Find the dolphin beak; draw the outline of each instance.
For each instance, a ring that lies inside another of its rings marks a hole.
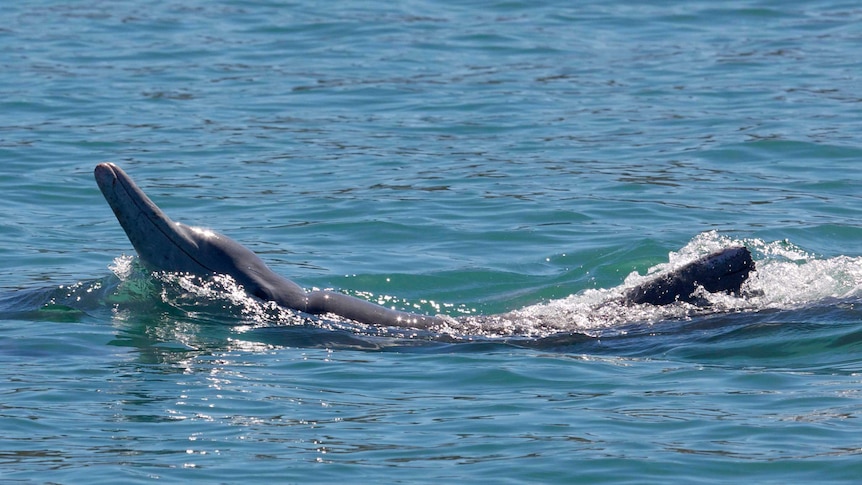
[[[127,235],[140,230],[142,225],[152,225],[166,235],[176,231],[169,229],[173,222],[132,180],[125,172],[113,163],[101,163],[94,169],[94,176],[99,187]]]

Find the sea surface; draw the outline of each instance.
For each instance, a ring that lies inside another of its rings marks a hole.
[[[862,472],[862,7],[842,0],[787,1],[383,1],[165,0],[149,2],[36,0],[3,4],[0,44],[0,483],[512,483],[856,483]],[[198,279],[146,270],[93,181],[93,167],[106,160],[120,165],[173,219],[222,232],[255,251],[277,272],[309,289],[325,287],[410,311],[459,317],[464,324],[423,330],[369,326],[299,314],[254,300],[228,278]],[[740,244],[750,247],[758,268],[739,295],[709,295],[707,305],[627,306],[612,303],[625,289],[713,250]],[[468,317],[507,312],[519,317],[502,325]]]

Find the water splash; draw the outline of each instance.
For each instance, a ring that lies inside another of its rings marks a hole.
[[[782,256],[762,260],[758,264],[758,270],[753,276],[749,285],[756,293],[748,300],[752,306],[762,308],[789,309],[812,304],[829,299],[851,299],[862,295],[862,257],[839,256],[827,259],[816,259],[812,257],[797,259],[788,259]]]
[[[110,271],[122,281],[128,280],[132,276],[135,266],[134,268],[135,257],[131,255],[121,255],[113,260],[112,264],[107,267]]]
[[[456,341],[507,338],[541,338],[564,334],[600,337],[627,334],[632,328],[647,329],[659,322],[688,320],[711,314],[795,309],[841,299],[862,297],[862,257],[841,256],[825,259],[819,258],[785,240],[769,242],[758,239],[735,239],[712,231],[698,235],[677,251],[669,252],[667,261],[649,268],[645,274],[630,273],[619,286],[605,289],[588,289],[563,298],[540,303],[497,315],[481,316],[469,305],[425,300],[413,302],[386,295],[357,292],[351,294],[392,307],[427,313],[439,312],[453,316],[436,328],[418,329],[390,328],[359,324],[331,315],[313,317],[252,297],[228,275],[200,278],[192,275],[162,272],[153,274],[138,264],[134,256],[119,256],[110,267],[117,280],[85,282],[57,288],[40,298],[42,305],[80,308],[109,303],[117,316],[120,309],[145,310],[156,299],[167,310],[194,320],[214,322],[230,326],[235,335],[263,328],[304,326],[374,337]],[[743,286],[741,295],[701,293],[705,306],[681,302],[665,306],[624,304],[622,298],[628,290],[661,273],[674,270],[705,254],[734,245],[746,245],[752,252],[758,268]]]
[[[656,323],[670,320],[683,321],[708,314],[750,312],[765,310],[787,310],[839,299],[850,299],[862,296],[862,257],[840,256],[828,259],[819,259],[788,241],[765,242],[759,239],[735,239],[713,231],[700,234],[679,250],[669,253],[667,262],[653,266],[643,275],[632,271],[619,286],[607,289],[591,289],[563,298],[525,307],[499,316],[468,318],[450,322],[439,331],[456,334],[463,333],[493,337],[518,336],[540,338],[562,333],[604,336],[623,334],[634,324],[648,327]],[[743,286],[740,295],[700,293],[705,304],[695,305],[683,302],[665,306],[643,305],[627,305],[621,301],[627,291],[659,274],[674,270],[708,253],[734,245],[746,245],[752,252],[758,268]]]

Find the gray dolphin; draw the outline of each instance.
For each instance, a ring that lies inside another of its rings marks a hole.
[[[331,313],[361,323],[377,325],[422,328],[444,323],[444,318],[394,310],[345,294],[329,291],[306,291],[295,283],[275,273],[252,251],[222,234],[173,221],[151,201],[123,170],[113,163],[101,163],[95,167],[94,175],[100,189],[144,265],[151,269],[192,274],[204,277],[214,274],[228,274],[250,294],[264,301],[272,301],[284,307],[314,315]],[[731,247],[704,256],[667,274],[659,276],[628,291],[623,298],[624,303],[664,305],[678,301],[696,302],[695,291],[699,286],[710,292],[739,293],[740,287],[754,267],[750,253],[746,247]]]

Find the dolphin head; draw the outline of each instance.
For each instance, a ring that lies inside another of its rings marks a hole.
[[[144,264],[152,269],[159,270],[182,272],[204,275],[215,272],[211,264],[201,257],[200,244],[208,238],[217,237],[214,233],[191,227],[173,221],[157,206],[147,196],[122,169],[111,163],[100,163],[94,170],[95,178],[100,189],[135,249]]]
[[[100,189],[141,260],[150,269],[173,272],[189,273],[204,277],[217,273],[230,275],[251,294],[265,300],[272,300],[292,308],[304,309],[306,297],[304,290],[294,283],[274,273],[250,250],[226,236],[210,230],[189,226],[172,220],[142,191],[122,169],[111,163],[101,163],[94,169],[94,175]]]

